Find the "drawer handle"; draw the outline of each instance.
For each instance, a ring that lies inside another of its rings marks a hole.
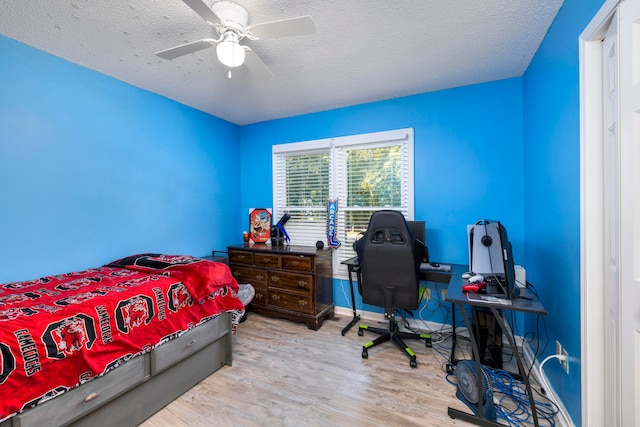
[[[89,402],[95,399],[100,396],[100,392],[94,392],[90,394],[84,399],[85,402]]]
[[[265,277],[262,275],[257,275],[255,276],[257,280],[261,280]]]
[[[268,264],[272,261],[269,259],[263,259],[263,263]]]
[[[273,282],[277,282],[279,281],[279,277],[277,276],[271,276],[270,280]]]
[[[192,340],[188,342],[186,346],[188,348],[192,347],[194,344],[195,346],[196,340]]]
[[[298,303],[300,307],[303,307],[307,305],[308,304],[306,300],[299,300]]]
[[[279,296],[274,294],[273,296],[272,294],[272,299],[276,301],[279,301],[280,299],[280,297]]]
[[[242,260],[246,258],[245,257],[244,255],[238,255],[238,257],[237,255],[238,259]]]
[[[256,292],[255,297],[257,299],[263,299],[264,297],[264,295],[260,292]]]
[[[290,263],[295,266],[297,266],[301,263],[299,261],[295,260]]]
[[[237,272],[234,272],[233,275],[234,277],[238,277],[241,275]]]
[[[306,281],[302,280],[301,280],[297,282],[300,287],[307,287],[308,283]]]

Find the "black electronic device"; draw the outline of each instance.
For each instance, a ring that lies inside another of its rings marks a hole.
[[[478,347],[478,351],[481,364],[496,369],[503,369],[503,332],[493,313],[485,308],[476,308],[472,313],[472,330],[474,338]]]
[[[289,241],[289,237],[286,232],[284,226],[291,217],[288,213],[285,212],[276,225],[271,226],[270,233],[271,231],[271,242],[272,246],[282,246]]]
[[[422,262],[427,263],[429,262],[429,258],[428,249],[426,243],[426,228],[425,221],[419,221],[414,220],[410,221],[406,221],[409,229],[414,238],[420,241],[425,247],[425,256]]]
[[[499,221],[487,220],[482,220],[469,227],[469,254],[471,271],[482,274],[487,282],[487,293],[497,297],[512,299],[519,295],[519,289],[516,284],[515,277],[515,268],[511,244],[508,239],[506,228]]]
[[[270,227],[271,243],[272,247],[280,246],[284,246],[285,239],[283,234],[281,230],[277,225],[274,225]]]

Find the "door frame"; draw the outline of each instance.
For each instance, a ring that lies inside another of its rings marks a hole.
[[[581,359],[582,425],[587,426],[604,426],[605,404],[604,388],[605,380],[604,351],[603,346],[605,329],[604,284],[604,202],[603,195],[604,179],[603,156],[603,82],[602,63],[603,55],[601,42],[616,9],[621,0],[607,0],[579,37],[580,89],[580,229],[581,241],[580,250]]]

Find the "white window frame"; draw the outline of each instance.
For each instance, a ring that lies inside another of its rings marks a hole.
[[[353,255],[353,249],[345,245],[346,232],[341,226],[345,220],[345,213],[349,210],[363,210],[355,208],[346,208],[346,185],[340,179],[340,174],[346,174],[345,166],[338,158],[350,149],[359,149],[381,147],[393,145],[400,145],[404,164],[402,180],[404,184],[401,196],[401,209],[407,220],[414,220],[414,130],[410,128],[315,140],[272,145],[273,183],[273,219],[275,223],[283,215],[286,209],[284,205],[285,197],[277,183],[280,178],[276,166],[278,158],[282,155],[311,153],[315,151],[329,151],[330,155],[329,186],[329,199],[338,199],[337,223],[338,239],[342,244],[335,250],[333,256],[333,265],[334,277],[347,279],[347,269],[339,263]],[[312,236],[305,242],[292,241],[293,245],[308,245],[320,240],[327,244],[327,235],[326,230],[322,235]],[[372,211],[391,208],[388,206],[369,207]]]

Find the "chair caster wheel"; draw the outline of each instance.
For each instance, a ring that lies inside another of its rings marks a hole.
[[[425,346],[430,348],[431,346],[432,348],[432,343],[431,339],[427,339],[425,343]]]
[[[415,358],[412,358],[410,361],[410,367],[413,368],[417,368],[417,362]]]
[[[368,357],[368,351],[365,349],[363,349],[362,354],[362,358],[367,359]]]
[[[358,332],[358,336],[363,336],[364,334],[363,330],[361,329],[359,329]]]

